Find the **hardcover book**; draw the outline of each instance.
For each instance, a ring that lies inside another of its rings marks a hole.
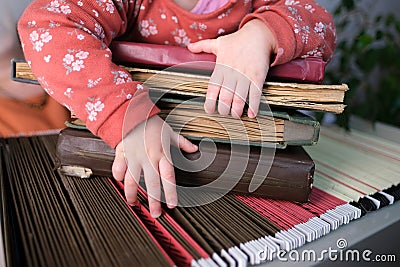
[[[171,148],[172,159],[174,163],[178,162],[175,172],[177,185],[192,187],[208,185],[211,190],[226,190],[225,185],[230,186],[233,178],[234,185],[230,192],[301,202],[307,202],[311,191],[315,166],[313,161],[301,146],[290,146],[283,150],[273,150],[256,146],[240,146],[232,147],[232,144],[224,143],[205,143],[199,145],[199,152],[189,154],[182,152],[186,160],[181,160],[179,150]],[[112,176],[111,169],[115,151],[100,139],[88,131],[70,128],[66,128],[60,132],[58,140],[56,153],[61,171],[69,175],[86,178],[92,175]],[[253,181],[259,181],[254,191],[250,186]],[[203,167],[204,160],[210,162]],[[219,178],[219,183],[211,183]],[[198,161],[201,156],[203,161]],[[266,171],[259,171],[265,169]]]
[[[143,66],[152,66],[156,68],[167,68],[178,65],[194,62],[215,62],[217,57],[213,54],[205,53],[192,53],[186,48],[178,46],[172,46],[120,41],[113,41],[110,46],[112,53],[113,61],[119,64],[129,66],[133,64]],[[311,83],[322,83],[325,75],[325,68],[327,63],[320,57],[308,57],[295,59],[287,63],[271,67],[268,73],[267,80],[282,81],[302,82]]]
[[[204,110],[203,106],[198,101],[182,101],[181,99],[163,98],[155,103],[160,110],[159,116],[165,120],[176,132],[192,140],[201,140],[205,138],[209,138],[216,142],[273,147],[281,149],[285,148],[289,145],[314,145],[318,142],[320,127],[320,123],[310,116],[295,110],[281,110],[267,111],[261,108],[259,113],[256,118],[250,118],[244,115],[239,119],[228,116],[220,115],[216,112],[212,114],[207,114]],[[78,119],[72,116],[73,120],[67,123],[67,126],[74,128],[85,129],[85,123]]]
[[[188,138],[198,140],[209,138],[216,142],[220,142],[238,144],[246,144],[262,146],[276,147],[280,149],[285,148],[289,145],[313,145],[318,142],[320,127],[320,123],[312,117],[298,111],[292,110],[280,110],[268,111],[262,108],[256,118],[250,118],[244,115],[239,119],[228,116],[219,115],[216,111],[212,114],[207,114],[200,102],[192,101],[186,101],[182,102],[178,99],[164,98],[155,103],[161,110],[159,115],[177,132]]]
[[[345,107],[343,102],[345,94],[349,87],[345,84],[333,85],[310,83],[282,82],[273,82],[269,81],[264,84],[261,103],[277,107],[289,107],[295,109],[305,109],[336,113],[342,113]],[[207,89],[210,78],[210,71],[202,69],[175,68],[163,70],[159,70],[151,67],[138,67],[122,66],[131,74],[132,79],[143,83],[148,86],[150,91],[156,94],[176,96],[191,98],[196,97],[205,99]],[[37,83],[37,79],[31,71],[29,66],[25,61],[14,60],[12,68],[12,79],[20,82]]]

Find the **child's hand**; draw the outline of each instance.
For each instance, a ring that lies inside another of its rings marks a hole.
[[[262,87],[266,77],[269,68],[271,55],[276,53],[276,43],[273,34],[265,24],[261,20],[253,19],[245,24],[241,29],[234,33],[219,37],[216,39],[203,40],[189,45],[188,48],[191,52],[197,53],[202,52],[212,53],[217,56],[215,68],[211,77],[207,92],[204,108],[207,113],[214,113],[216,102],[218,98],[218,112],[222,115],[226,115],[230,113],[235,117],[241,117],[247,97],[249,97],[249,105],[248,116],[253,119],[258,112]]]
[[[197,146],[193,144],[185,138],[173,131],[171,127],[158,116],[154,116],[133,129],[116,147],[116,156],[112,166],[113,176],[120,181],[124,180],[126,201],[130,204],[138,204],[137,192],[141,173],[143,173],[148,195],[149,207],[151,215],[156,218],[161,215],[161,206],[160,202],[161,194],[161,190],[160,177],[164,191],[166,202],[169,208],[175,207],[178,203],[175,181],[174,168],[171,161],[170,152],[170,144],[174,145],[189,153],[197,151]]]

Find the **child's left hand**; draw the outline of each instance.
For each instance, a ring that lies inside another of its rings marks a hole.
[[[192,52],[197,53],[201,52],[212,53],[217,56],[215,68],[211,76],[207,92],[204,108],[207,113],[214,113],[217,99],[218,101],[218,111],[222,116],[231,113],[233,117],[241,117],[247,97],[249,97],[249,104],[248,117],[254,118],[258,112],[263,85],[269,68],[271,55],[276,54],[276,42],[273,34],[263,21],[257,19],[253,19],[245,24],[241,29],[233,33],[213,39],[202,40],[191,44],[187,48]]]

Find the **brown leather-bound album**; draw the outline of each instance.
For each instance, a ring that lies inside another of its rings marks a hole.
[[[300,202],[308,201],[312,186],[315,166],[313,161],[301,146],[289,146],[285,149],[275,149],[258,146],[251,146],[235,145],[227,143],[215,143],[208,141],[199,141],[199,151],[191,154],[187,154],[171,147],[172,159],[175,167],[176,185],[188,187],[198,187],[203,189],[220,191],[222,190],[242,194],[278,199]],[[83,130],[71,128],[66,128],[60,132],[57,147],[57,156],[61,171],[69,175],[85,178],[92,176],[112,176],[111,169],[115,151],[96,136],[87,130]]]

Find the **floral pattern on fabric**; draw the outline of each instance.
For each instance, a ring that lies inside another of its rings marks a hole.
[[[232,1],[211,13],[203,15],[195,15],[177,6],[173,1],[147,0],[139,1],[124,0],[34,0],[21,16],[18,26],[18,30],[25,56],[40,83],[47,93],[71,110],[86,123],[88,128],[113,147],[122,139],[122,122],[129,102],[139,100],[140,110],[135,111],[135,122],[139,123],[147,118],[145,114],[156,114],[150,111],[152,103],[142,85],[132,79],[124,69],[111,62],[112,58],[108,46],[114,38],[119,37],[126,41],[130,41],[183,46],[199,40],[216,38],[221,35],[233,33],[245,21],[256,18],[262,20],[268,25],[274,25],[271,29],[277,38],[278,52],[275,59],[277,63],[284,63],[296,57],[318,56],[327,60],[331,58],[335,44],[335,35],[332,17],[322,7],[311,0],[242,0]]]
[[[56,13],[69,14],[71,13],[71,10],[69,5],[66,0],[55,0],[53,1],[52,1],[47,5],[45,7],[48,11]]]
[[[52,38],[52,36],[49,31],[49,30],[42,29],[38,29],[38,31],[36,30],[32,31],[29,36],[29,39],[31,42],[34,50],[38,52],[42,51],[42,47],[43,48],[45,44],[50,42]]]
[[[64,55],[63,61],[63,65],[66,70],[67,75],[74,71],[81,71],[81,69],[85,68],[85,62],[84,60],[88,58],[89,53],[81,50],[68,50],[68,53]]]
[[[86,103],[85,108],[86,111],[88,115],[88,120],[91,121],[95,121],[97,118],[97,114],[103,110],[105,106],[99,99],[100,98],[94,99],[89,98],[89,101]]]

